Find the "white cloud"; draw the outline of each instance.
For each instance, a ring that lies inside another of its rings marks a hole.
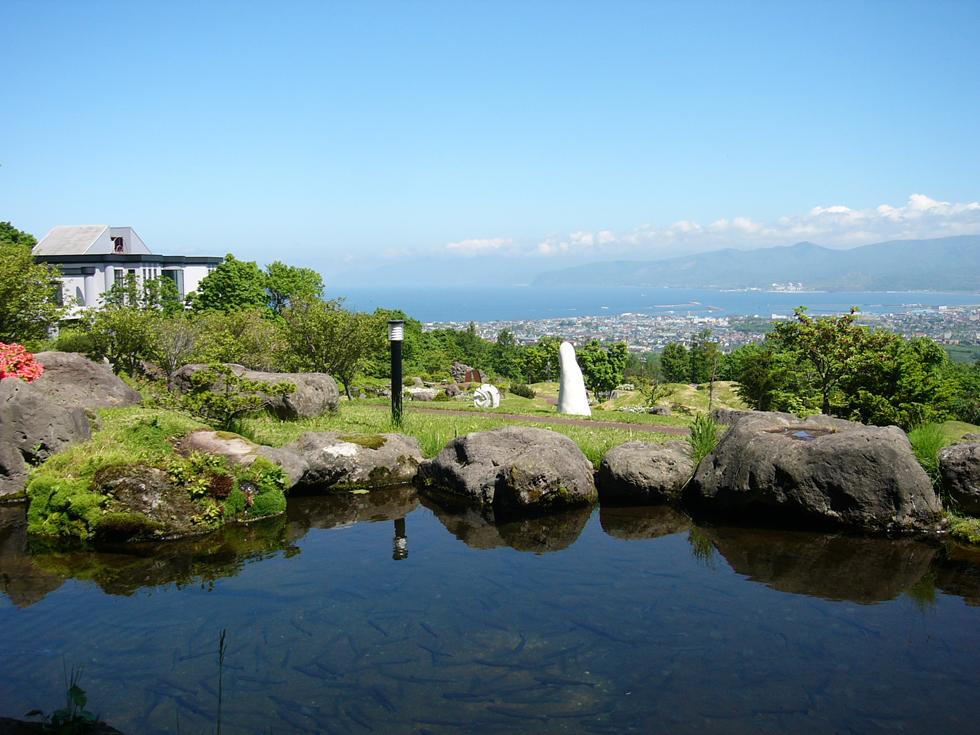
[[[621,233],[605,230],[550,233],[543,238],[523,241],[510,238],[471,239],[449,244],[434,250],[468,256],[491,254],[525,257],[579,256],[584,258],[619,257],[652,259],[730,247],[742,249],[787,245],[806,240],[828,247],[845,248],[889,240],[924,239],[966,234],[980,234],[980,203],[953,203],[940,201],[915,193],[904,206],[894,207],[888,204],[868,209],[853,209],[840,204],[818,205],[803,213],[783,216],[770,223],[756,221],[744,215],[733,215],[704,226],[694,220],[680,220],[662,228],[645,224]]]

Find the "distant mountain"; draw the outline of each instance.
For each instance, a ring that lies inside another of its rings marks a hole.
[[[771,288],[772,284],[801,283],[805,289],[835,291],[915,291],[980,292],[980,236],[956,236],[929,240],[904,240],[884,242],[845,250],[829,249],[807,242],[786,246],[752,250],[729,249],[655,261],[608,261],[541,273],[532,283],[536,286],[577,285],[698,287],[703,288]]]

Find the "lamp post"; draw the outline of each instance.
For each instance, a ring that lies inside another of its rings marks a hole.
[[[388,324],[388,338],[390,343],[391,361],[391,403],[393,423],[397,426],[402,426],[402,345],[404,338],[404,320],[390,320]]]

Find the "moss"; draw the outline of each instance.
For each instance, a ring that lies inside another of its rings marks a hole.
[[[284,494],[280,491],[271,491],[255,496],[250,512],[250,516],[254,518],[276,515],[284,512],[286,508],[286,500]]]
[[[980,519],[976,518],[969,518],[961,516],[951,516],[949,530],[950,537],[973,544],[980,544]]]
[[[245,494],[240,490],[236,488],[228,497],[223,504],[226,516],[231,517],[240,516],[245,510],[247,503]]]
[[[369,449],[377,450],[385,446],[387,439],[381,435],[358,434],[356,435],[341,435],[337,437],[339,441],[350,442]]]
[[[164,530],[163,524],[153,521],[138,513],[120,513],[108,513],[99,518],[94,525],[94,535],[100,538],[119,541],[137,538],[152,538],[159,532]]]
[[[368,478],[369,484],[374,485],[384,484],[390,482],[392,473],[388,468],[381,466],[377,466],[370,471]]]
[[[105,497],[89,489],[89,482],[82,478],[61,478],[49,475],[41,475],[31,480],[26,492],[32,501],[28,511],[28,532],[53,536],[66,535],[86,539],[92,537],[94,527],[101,515],[106,501]]]

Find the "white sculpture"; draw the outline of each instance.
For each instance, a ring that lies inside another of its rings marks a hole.
[[[483,384],[480,388],[475,391],[475,406],[481,408],[499,407],[500,403],[501,395],[499,391],[495,386],[488,384]]]
[[[582,372],[577,363],[574,347],[568,342],[563,342],[560,347],[559,354],[561,369],[561,379],[558,403],[558,413],[575,415],[592,416]]]

